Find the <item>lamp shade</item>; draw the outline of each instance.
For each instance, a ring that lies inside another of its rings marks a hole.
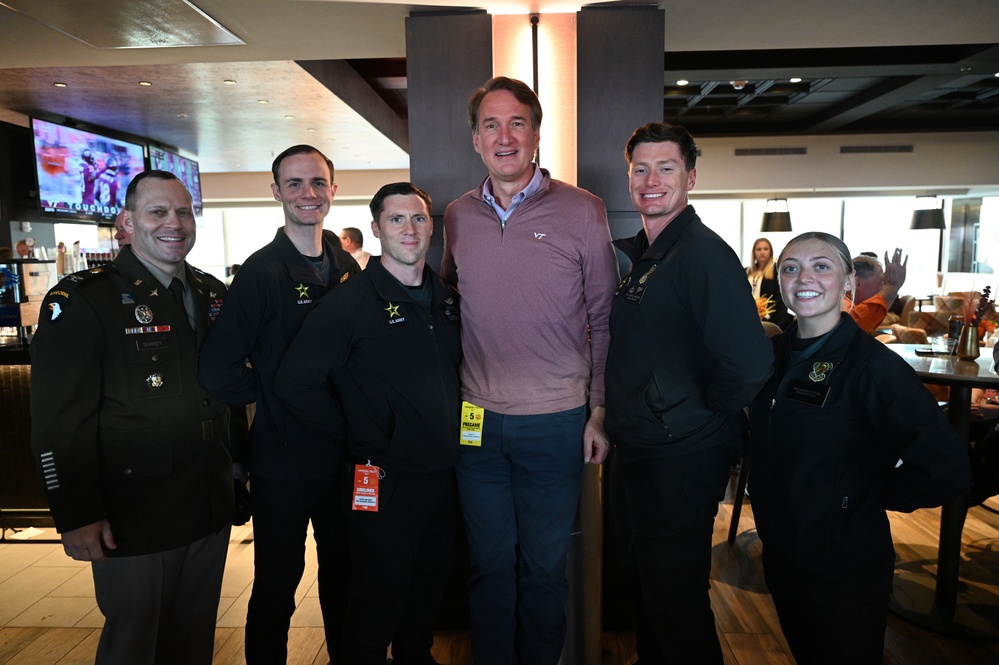
[[[911,222],[910,229],[915,230],[930,229],[943,230],[946,228],[943,210],[939,208],[932,208],[930,209],[920,209],[914,210]]]
[[[789,212],[764,212],[761,227],[761,232],[788,232],[792,231],[791,221]]]

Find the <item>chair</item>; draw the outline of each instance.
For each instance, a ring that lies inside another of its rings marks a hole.
[[[782,331],[778,325],[768,321],[761,321],[762,325],[767,336],[769,338],[779,335]]]
[[[736,539],[738,530],[738,524],[741,514],[741,510],[745,495],[749,472],[749,460],[748,456],[744,456],[741,460],[739,474],[737,479],[735,495],[733,499],[733,504],[728,539],[729,544],[733,545]]]

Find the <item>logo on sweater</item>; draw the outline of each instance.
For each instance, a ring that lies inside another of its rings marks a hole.
[[[834,364],[830,362],[817,362],[813,364],[813,368],[808,377],[814,382],[820,382],[826,379],[828,373],[830,373],[834,368]]]
[[[548,234],[544,233],[535,232],[533,236],[537,239],[541,239],[543,238]]]

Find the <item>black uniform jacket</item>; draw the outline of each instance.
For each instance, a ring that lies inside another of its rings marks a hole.
[[[274,240],[250,256],[242,265],[231,285],[225,307],[203,348],[199,376],[204,386],[219,399],[232,404],[257,403],[244,462],[251,475],[281,480],[314,479],[334,474],[342,450],[343,427],[338,405],[332,406],[338,426],[327,432],[320,431],[293,416],[274,395],[273,382],[284,355],[306,316],[326,293],[360,269],[349,254],[323,240],[324,251],[334,263],[329,289],[323,284],[317,272],[286,235],[279,227]]]
[[[228,449],[228,409],[199,386],[197,378],[198,349],[221,306],[226,288],[218,279],[184,264],[195,302],[196,331],[192,330],[182,306],[125,246],[113,264],[68,276],[46,294],[39,325],[30,348],[32,363],[31,409],[32,417],[32,449],[37,457],[55,523],[62,533],[108,518],[117,547],[108,556],[128,556],[164,551],[193,542],[229,524],[233,513],[232,465]]]
[[[737,256],[724,240],[703,224],[690,205],[664,228],[650,247],[644,229],[634,238],[614,242],[633,262],[614,298],[610,322],[611,338],[606,370],[606,431],[626,459],[637,459],[682,454],[732,440],[731,431],[745,431],[745,409],[770,375],[773,351],[760,323],[747,278]],[[739,456],[745,442],[736,435],[738,449],[731,452]]]
[[[276,381],[277,393],[299,417],[317,428],[330,429],[335,402],[328,387],[331,381],[344,408],[353,456],[362,461],[369,459],[377,466],[406,471],[438,471],[452,467],[458,460],[460,404],[459,369],[461,357],[459,296],[427,267],[423,279],[433,290],[432,308],[429,314],[380,263],[380,257],[372,257],[364,271],[327,296],[307,319],[285,359]]]
[[[901,357],[859,329],[845,312],[838,326],[815,351],[805,348],[803,357],[791,360],[791,341],[797,333],[797,321],[774,340],[776,354],[775,373],[752,405],[750,449],[750,494],[765,557],[798,570],[820,574],[891,572],[895,560],[886,510],[906,511],[940,505],[969,489],[971,482],[967,452],[928,390]]]

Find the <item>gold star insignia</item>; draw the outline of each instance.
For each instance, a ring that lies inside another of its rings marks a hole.
[[[305,283],[300,283],[298,287],[294,287],[298,292],[300,297],[307,298],[308,296],[308,287],[303,284]]]
[[[388,307],[385,308],[385,311],[387,311],[390,318],[399,316],[399,305],[394,305],[390,302]]]

